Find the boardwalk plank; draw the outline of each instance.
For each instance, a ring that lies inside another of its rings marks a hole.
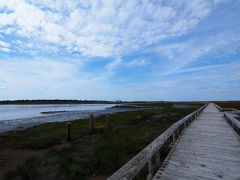
[[[240,180],[240,139],[227,122],[224,117],[223,113],[218,111],[218,110],[214,104],[209,104],[201,114],[190,125],[182,134],[166,159],[163,165],[156,174],[153,179],[156,180],[160,179],[171,180],[192,180],[199,179],[230,180]]]

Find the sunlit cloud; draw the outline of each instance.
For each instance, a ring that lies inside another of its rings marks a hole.
[[[155,100],[192,99],[203,96],[209,98],[213,96],[234,99],[240,98],[236,92],[240,90],[239,84],[240,40],[239,2],[231,0],[195,0],[145,1],[133,0],[129,1],[117,0],[12,0],[0,0],[0,99],[37,98],[71,98],[96,99]]]

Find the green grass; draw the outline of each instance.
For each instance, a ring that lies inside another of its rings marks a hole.
[[[89,120],[80,120],[72,122],[71,134],[73,139],[71,148],[66,148],[58,150],[50,150],[47,155],[30,159],[21,166],[14,170],[6,174],[6,179],[22,178],[23,179],[35,179],[42,176],[41,171],[41,167],[55,167],[56,171],[56,179],[87,179],[87,177],[94,175],[110,175],[118,169],[133,157],[140,151],[171,125],[178,120],[196,109],[183,109],[165,108],[167,109],[155,110],[149,110],[129,112],[119,113],[111,115],[112,127],[106,127],[105,117],[101,116],[95,119],[95,125],[96,129],[92,131],[89,130]],[[48,123],[17,132],[11,132],[0,136],[0,148],[29,149],[44,149],[60,143],[65,139],[65,133],[66,123]],[[166,117],[163,122],[163,118],[147,120],[153,114],[177,112],[177,115]]]

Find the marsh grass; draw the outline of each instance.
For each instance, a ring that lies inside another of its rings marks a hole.
[[[110,116],[112,123],[111,127],[106,127],[106,121],[105,116],[100,116],[95,119],[95,125],[96,129],[92,131],[89,130],[89,120],[82,120],[72,121],[71,132],[72,138],[71,147],[59,149],[51,149],[51,147],[57,144],[61,144],[65,138],[66,123],[50,123],[44,124],[21,131],[6,133],[0,136],[0,148],[31,149],[36,151],[40,149],[49,149],[48,153],[43,156],[35,156],[27,161],[22,165],[15,169],[5,174],[6,179],[36,179],[43,178],[47,179],[46,174],[41,171],[44,167],[54,167],[55,171],[53,171],[55,179],[88,179],[88,177],[99,175],[110,175],[117,170],[145,147],[171,125],[175,122],[196,109],[185,109],[167,108],[165,109],[159,109],[128,112],[114,114]],[[167,114],[161,118],[151,118],[151,116],[157,114]],[[146,169],[135,178],[140,179],[146,175]],[[174,112],[173,116],[168,115]]]
[[[214,103],[216,103],[216,104],[223,108],[235,108],[240,110],[240,101],[218,101]]]

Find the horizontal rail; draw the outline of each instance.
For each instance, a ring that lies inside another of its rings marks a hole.
[[[215,103],[216,108],[221,112],[223,112],[223,108],[222,108],[216,104]]]
[[[240,135],[240,121],[233,117],[230,113],[226,112],[224,112],[224,116],[226,119],[239,135]]]
[[[227,111],[235,111],[239,113],[240,113],[240,110],[233,108],[222,108],[219,106],[215,104],[215,105],[220,112]]]
[[[226,112],[223,111],[226,110],[235,111],[239,113],[240,113],[240,110],[233,108],[222,108],[219,106],[215,104],[215,105],[220,112],[224,112],[224,116],[225,118],[235,131],[240,135],[240,121],[233,117],[230,113]]]
[[[106,180],[129,180],[134,178],[143,168],[148,162],[149,166],[149,173],[153,172],[150,172],[153,166],[151,162],[154,156],[156,157],[159,152],[160,148],[166,143],[168,139],[172,136],[175,138],[175,133],[178,132],[179,134],[179,127],[183,125],[184,125],[185,128],[187,123],[188,124],[200,114],[204,109],[207,105],[207,104],[197,110],[186,116],[172,125],[151,143],[140,152],[123,166],[111,176]],[[148,175],[148,179],[151,179],[152,174],[151,174],[150,178]]]

